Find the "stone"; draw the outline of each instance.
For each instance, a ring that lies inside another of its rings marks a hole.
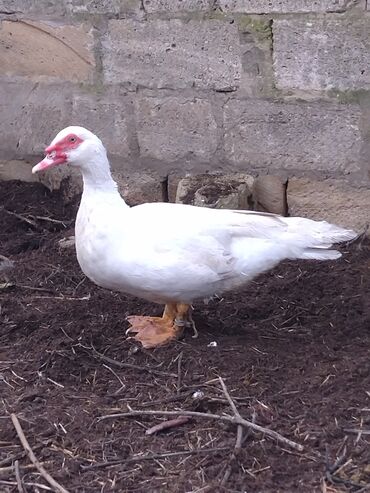
[[[1,281],[5,281],[5,285],[4,287],[4,283],[2,286],[4,289],[9,280],[8,274],[15,266],[15,262],[11,260],[5,256],[0,254],[0,279]]]
[[[121,168],[112,168],[112,176],[117,183],[119,191],[130,206],[137,205],[142,203],[164,201],[162,181],[160,176],[154,173],[146,172],[127,172]],[[83,188],[82,178],[78,170],[70,166],[59,166],[39,174],[41,183],[51,190],[62,190],[63,199],[68,203],[81,193]]]
[[[21,160],[12,160],[8,161],[0,161],[0,181],[19,180],[26,182],[39,182],[38,176],[32,173],[32,166],[29,162]]]
[[[212,105],[207,101],[203,99],[179,97],[157,98],[138,98],[135,102],[135,111],[136,115],[138,140],[141,156],[154,158],[165,161],[175,161],[188,156],[195,157],[204,161],[210,160],[217,148],[218,141],[217,134],[217,125],[212,112]]]
[[[59,85],[45,85],[36,83],[30,92],[26,95],[27,99],[26,103],[21,106],[18,104],[12,108],[16,115],[16,132],[18,135],[17,150],[16,148],[17,155],[26,156],[41,156],[45,148],[60,130],[71,124],[72,94],[71,87],[65,84]]]
[[[197,206],[221,209],[246,210],[250,209],[251,201],[251,185],[253,178],[249,175],[237,174],[215,175],[207,174],[191,176],[186,177],[180,180],[177,190],[176,199],[177,203],[189,204]]]
[[[57,26],[46,22],[20,21],[16,22],[10,21],[2,21],[0,32],[0,63],[2,76],[22,76],[39,81],[43,76],[55,80],[87,82],[91,79],[95,64],[93,52],[93,38],[90,26],[83,24],[78,26],[66,25]]]
[[[69,6],[69,11],[73,14],[85,13],[92,14],[103,14],[107,15],[112,14],[119,14],[121,11],[122,0],[73,0]],[[139,0],[135,2],[139,5]],[[133,3],[132,1],[130,2],[124,2],[127,3]]]
[[[274,20],[273,27],[274,48],[273,53],[277,89],[290,90],[298,89],[307,91],[334,90],[351,90],[370,89],[370,72],[368,68],[370,64],[370,18],[363,16],[354,18],[330,16],[323,18],[308,19],[302,18],[278,19]]]
[[[232,99],[224,106],[224,145],[226,156],[234,165],[247,165],[253,169],[264,168],[285,170],[322,171],[342,174],[358,171],[361,150],[360,111],[357,105],[348,105],[326,102],[287,102],[260,100],[240,100]]]
[[[358,2],[358,0],[219,0],[218,4],[221,8],[223,12],[236,12],[252,14],[293,13],[324,12],[342,12],[344,11]]]
[[[106,91],[102,93],[78,93],[73,98],[72,121],[87,128],[94,133],[101,139],[109,154],[121,156],[126,156],[130,155],[128,129],[129,124],[128,119],[128,112],[127,108],[129,104],[124,97],[120,95],[119,90],[114,91]]]
[[[150,88],[168,88],[172,89],[195,88],[229,91],[235,89],[240,79],[241,69],[239,39],[237,25],[218,20],[191,20],[186,22],[179,19],[166,20],[150,19],[144,23],[133,20],[109,20],[108,30],[102,41],[104,80],[108,83],[123,83]]]
[[[51,169],[38,173],[39,181],[51,191],[56,190],[61,190],[63,199],[67,204],[82,192],[83,186],[82,178],[78,170],[67,165],[62,165]]]
[[[167,177],[167,192],[168,198],[167,196],[168,201],[172,203],[176,202],[176,198],[178,186],[180,181],[184,178],[184,174],[181,175],[176,173],[170,173]]]
[[[72,103],[71,102],[71,88],[68,84],[58,85],[27,82],[18,82],[0,81],[0,110],[1,114],[0,125],[0,159],[6,160],[19,159],[27,159],[27,157],[41,156],[46,146],[59,130],[70,124]]]
[[[265,175],[255,178],[253,186],[253,192],[254,210],[273,213],[285,216],[287,213],[286,184],[280,177],[272,175]]]
[[[9,15],[10,14],[25,15],[29,16],[30,15],[40,16],[41,12],[43,16],[58,17],[65,15],[67,11],[67,7],[70,0],[60,0],[56,2],[52,0],[0,0],[0,13]]]
[[[153,173],[143,172],[141,173],[137,172],[125,173],[121,171],[113,171],[113,177],[117,182],[121,193],[127,203],[131,206],[149,202],[160,202],[164,200],[163,193],[163,181],[160,176]]]
[[[210,10],[213,3],[212,0],[143,0],[143,5],[146,12],[150,13],[165,12],[163,13],[174,12],[179,12],[186,11],[184,12],[205,11]]]
[[[59,240],[58,241],[58,246],[62,249],[69,249],[75,246],[75,236],[70,236],[68,237],[63,238]]]
[[[369,224],[370,214],[370,188],[358,188],[352,187],[344,181],[338,180],[333,180],[317,181],[301,178],[291,178],[288,183],[287,194],[288,209],[291,216],[299,216],[306,217],[317,220],[325,220],[344,227],[351,228],[359,232],[363,231],[366,224]]]
[[[18,141],[22,127],[22,109],[27,103],[28,96],[32,90],[34,86],[31,82],[15,83],[0,81],[0,112],[1,116],[0,121],[0,158],[6,160],[16,159],[17,151],[19,146]]]
[[[122,13],[139,13],[141,9],[141,0],[60,0],[56,1],[50,0],[0,0],[0,14],[7,14],[5,15],[15,14],[20,18],[25,17],[33,19],[39,19],[41,15],[45,18],[54,19],[59,19],[62,17],[72,17],[77,14],[118,15]]]

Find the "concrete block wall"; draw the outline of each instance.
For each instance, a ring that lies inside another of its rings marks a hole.
[[[269,173],[288,178],[335,179],[358,189],[370,187],[370,3],[365,0],[62,0],[0,0],[0,158],[1,162],[28,161],[34,163],[57,131],[70,124],[85,125],[101,137],[109,151],[114,168],[121,174],[149,175],[166,182],[167,176],[206,172],[245,172],[253,175]]]

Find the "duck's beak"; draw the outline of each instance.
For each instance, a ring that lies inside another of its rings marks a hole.
[[[67,162],[67,157],[66,153],[62,152],[55,146],[50,146],[45,149],[45,158],[32,168],[32,172],[33,174],[39,171],[43,171],[44,170],[58,165]]]

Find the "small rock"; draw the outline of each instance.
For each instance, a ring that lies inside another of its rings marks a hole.
[[[0,274],[4,274],[8,271],[14,267],[14,262],[6,257],[2,255],[0,255]]]
[[[278,176],[268,175],[262,176],[255,179],[253,187],[253,198],[255,210],[260,211],[273,213],[285,216],[287,215],[286,185]]]
[[[163,201],[163,178],[156,174],[146,173],[137,173],[123,174],[119,172],[113,172],[113,176],[117,183],[121,194],[130,206],[151,202],[159,202]]]
[[[176,196],[176,202],[181,203],[220,209],[246,210],[250,209],[252,195],[250,190],[253,179],[250,175],[239,173],[234,174],[218,175],[207,174],[191,176],[181,179],[178,185]]]
[[[64,249],[65,248],[69,248],[74,247],[75,243],[75,236],[68,236],[70,237],[63,238],[60,240],[58,242],[59,247]]]

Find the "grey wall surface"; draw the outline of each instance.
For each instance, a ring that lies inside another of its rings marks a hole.
[[[370,2],[359,0],[125,0],[97,1],[0,0],[0,161],[28,160],[34,162],[57,131],[70,124],[86,126],[101,137],[109,151],[115,169],[127,173],[152,173],[162,179],[168,175],[217,171],[278,174],[286,178],[297,177],[341,180],[352,186],[370,188]]]

